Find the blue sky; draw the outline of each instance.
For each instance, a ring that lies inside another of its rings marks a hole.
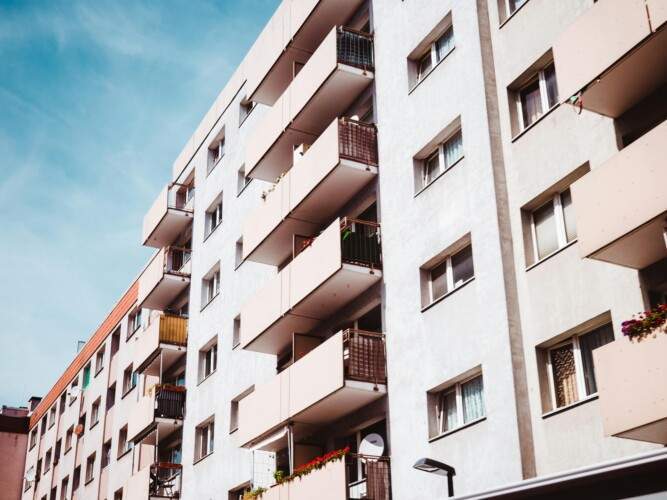
[[[0,1],[0,261],[4,265],[0,280],[0,375],[0,404],[22,405],[30,395],[44,395],[76,353],[76,339],[87,339],[136,275],[152,251],[140,247],[141,218],[168,179],[173,161],[276,7],[280,0],[139,1],[135,0]]]

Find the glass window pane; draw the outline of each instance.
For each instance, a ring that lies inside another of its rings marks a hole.
[[[525,87],[520,92],[520,100],[521,104],[524,128],[527,127],[537,120],[542,114],[541,98],[540,95],[539,80],[536,80]]]
[[[593,350],[613,341],[614,339],[613,329],[610,323],[579,337],[580,350],[581,354],[586,391],[587,396],[597,392],[597,387],[595,377],[593,359]]]
[[[479,376],[461,385],[463,411],[463,419],[465,423],[478,419],[484,416],[485,413],[483,397],[483,383],[482,376]]]
[[[439,152],[437,151],[424,161],[424,185],[427,185],[431,182],[436,178],[440,171],[439,158]]]
[[[458,421],[456,403],[456,391],[450,391],[441,395],[440,420],[441,420],[440,431],[445,432],[454,429],[458,426]]]
[[[533,212],[533,218],[537,248],[537,254],[539,259],[543,258],[558,249],[558,241],[556,224],[554,212],[554,206],[552,200],[546,204]]]
[[[442,60],[454,47],[454,43],[453,28],[450,27],[436,42],[436,49],[438,62]]]
[[[433,268],[430,273],[431,277],[431,284],[432,300],[435,300],[442,296],[447,292],[446,275],[446,261]]]
[[[422,79],[430,70],[432,65],[431,62],[431,58],[430,47],[429,50],[422,58],[419,63],[418,74],[418,79]]]
[[[460,130],[443,145],[444,152],[445,166],[445,170],[451,166],[459,160],[463,156],[463,152],[462,135]]]
[[[557,407],[566,406],[579,400],[578,396],[575,365],[573,347],[572,343],[550,350],[550,357],[554,382],[554,387]]]
[[[468,245],[467,247],[452,256],[452,264],[454,287],[459,286],[466,281],[474,276],[474,271],[472,250],[472,246]]]
[[[565,230],[568,243],[577,237],[576,221],[574,211],[570,190],[569,189],[561,193],[561,205],[562,205],[565,228]]]
[[[510,13],[511,14],[524,4],[527,0],[508,0],[509,3]]]
[[[556,105],[558,100],[558,95],[557,82],[556,77],[555,68],[553,64],[552,64],[544,70],[544,75],[546,84],[547,92],[547,99],[549,107],[550,108]]]

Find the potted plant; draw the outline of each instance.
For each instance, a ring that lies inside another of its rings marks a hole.
[[[632,341],[641,341],[645,339],[649,336],[655,337],[658,332],[667,333],[667,304],[660,304],[654,308],[635,315],[633,318],[622,323],[622,333]]]

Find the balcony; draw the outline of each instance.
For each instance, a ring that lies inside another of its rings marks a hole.
[[[322,500],[338,500],[343,499],[356,500],[360,499],[385,500],[391,500],[390,475],[390,463],[388,457],[366,457],[348,454],[345,459],[329,462],[325,466],[295,480],[274,486],[263,493],[262,500],[311,500],[315,498]],[[363,462],[366,476],[360,481],[351,481],[359,460]]]
[[[330,125],[333,120],[347,110],[360,94],[373,81],[373,39],[368,35],[340,28],[334,28],[267,114],[261,124],[249,139],[246,154],[247,176],[273,182],[292,165],[295,145],[312,143]]]
[[[578,102],[583,108],[610,117],[616,118],[667,82],[667,65],[664,60],[667,49],[667,30],[664,23],[667,19],[667,10],[663,0],[600,0],[579,17],[555,42],[553,49],[560,96],[566,98],[580,94]]]
[[[166,186],[159,195],[148,212],[144,217],[142,237],[143,245],[158,248],[172,244],[193,220],[193,192],[190,187],[180,184],[173,183]]]
[[[169,369],[186,351],[188,328],[188,318],[167,314],[154,313],[150,318],[150,322],[145,329],[134,335],[134,365],[139,372],[156,375]]]
[[[595,371],[605,435],[663,444],[667,446],[667,400],[665,396],[664,383],[667,378],[667,334],[658,331],[655,338],[649,337],[637,342],[632,342],[624,338],[612,342],[593,351]]]
[[[667,211],[667,197],[664,190],[667,185],[667,170],[664,166],[664,159],[667,155],[667,122],[663,122],[622,150],[605,163],[590,172],[573,184],[572,193],[576,210],[577,228],[580,252],[584,256],[637,269],[641,269],[667,256],[667,244],[664,234]]]
[[[182,479],[182,466],[179,464],[165,463],[157,463],[143,468],[129,478],[126,488],[126,495],[128,499],[138,500],[169,499],[180,498]]]
[[[377,223],[346,219],[337,219],[315,239],[306,239],[294,250],[295,258],[263,288],[247,301],[242,308],[240,337],[243,348],[277,355],[291,343],[293,332],[307,332],[381,279],[381,259],[380,228]]]
[[[190,263],[191,249],[172,247],[166,247],[161,249],[156,253],[139,278],[138,301],[141,307],[153,310],[165,310],[173,300],[190,285]]]
[[[136,406],[130,414],[128,424],[128,439],[138,444],[139,442],[157,445],[163,439],[182,426],[185,408],[186,392],[183,386],[163,385],[157,384],[149,390],[149,394],[140,398]]]
[[[245,71],[247,80],[246,84],[248,99],[268,105],[273,105],[293,79],[294,63],[305,63],[333,27],[342,24],[352,16],[363,3],[363,0],[289,0],[281,3],[276,12],[258,38],[247,57]]]
[[[290,422],[294,424],[297,435],[302,426],[325,425],[370,403],[386,394],[386,362],[384,334],[354,330],[340,331],[313,349],[277,375],[265,385],[260,387],[239,402],[239,442],[246,446],[253,446],[260,440]]]
[[[377,175],[378,158],[377,153],[377,133],[374,125],[343,119],[336,118],[302,157],[285,175],[268,195],[262,205],[244,223],[243,238],[245,259],[277,266],[288,258],[291,250],[293,235],[313,236],[320,227],[342,209],[350,200],[357,193]]]

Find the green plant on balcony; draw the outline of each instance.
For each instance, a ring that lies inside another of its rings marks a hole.
[[[308,475],[312,472],[321,469],[331,462],[342,460],[350,451],[350,447],[348,446],[342,449],[332,451],[324,455],[317,457],[310,461],[296,468],[292,474],[284,478],[282,482],[290,482],[294,480]]]
[[[667,333],[667,304],[661,304],[654,308],[634,316],[633,319],[622,322],[622,333],[631,340],[641,341],[651,335],[654,336],[659,332]]]
[[[283,470],[279,469],[275,471],[273,475],[275,480],[277,484],[281,484],[285,479],[285,473]]]
[[[251,500],[259,498],[261,498],[262,494],[267,490],[266,488],[258,487],[251,490],[246,491],[243,496],[243,500]]]

